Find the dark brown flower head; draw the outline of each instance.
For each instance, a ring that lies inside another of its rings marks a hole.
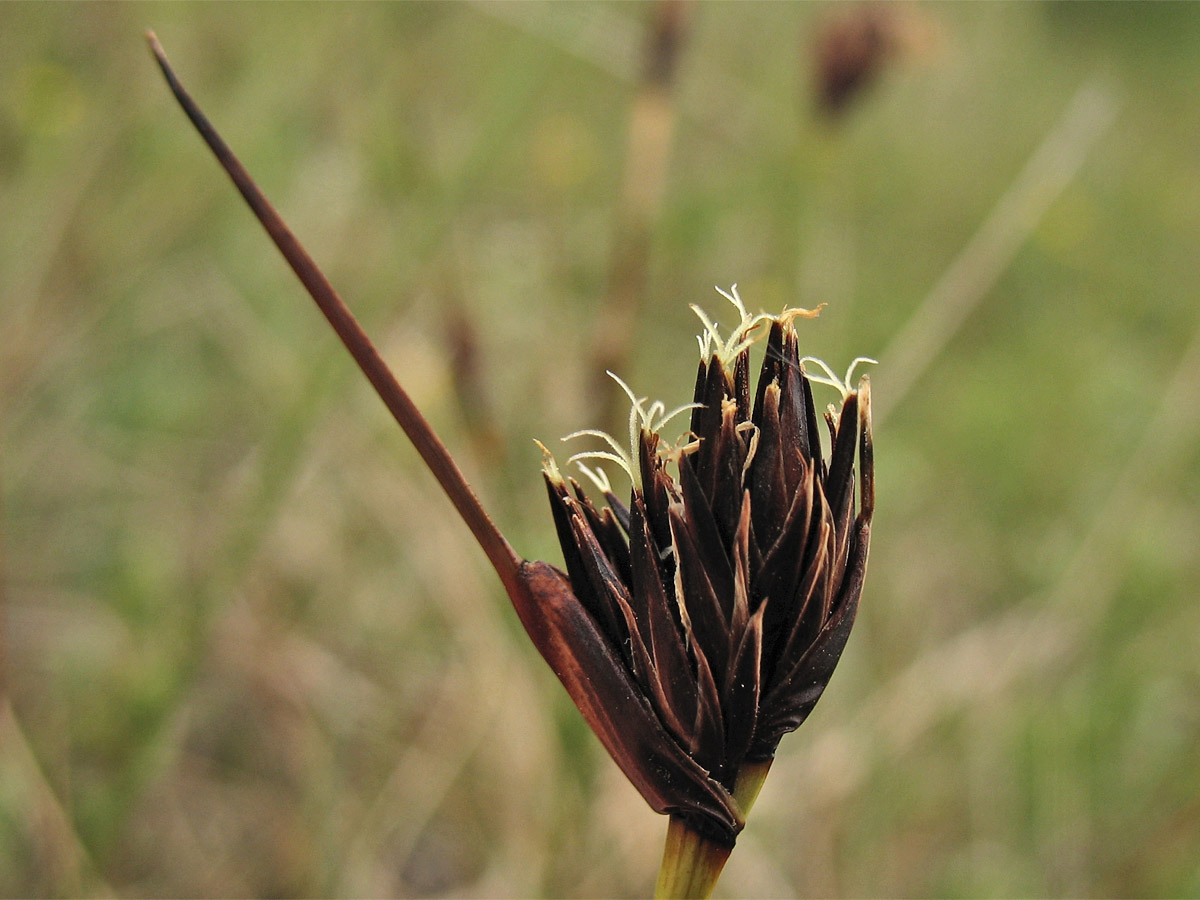
[[[929,6],[910,4],[866,2],[834,5],[818,27],[812,47],[814,66],[813,85],[818,111],[832,119],[840,117],[890,69],[903,60],[927,59],[935,53],[940,42],[940,30]]]
[[[527,623],[532,635],[611,754],[655,809],[687,818],[695,829],[731,846],[744,821],[732,794],[742,765],[770,761],[782,736],[804,722],[832,675],[854,621],[865,571],[874,498],[868,379],[853,391],[821,365],[827,377],[807,376],[798,352],[794,319],[816,314],[794,309],[775,317],[747,315],[735,289],[727,296],[742,318],[727,341],[698,309],[705,326],[693,403],[668,416],[658,402],[648,408],[621,383],[633,402],[629,450],[601,432],[579,432],[604,439],[609,448],[572,457],[616,462],[634,482],[628,506],[616,497],[602,473],[588,471],[608,505],[598,507],[574,479],[564,479],[548,452],[544,472],[569,581],[546,564],[531,564],[526,576],[549,605],[541,636]],[[809,381],[835,384],[842,393],[841,406],[818,416]],[[690,409],[690,430],[673,446],[658,433],[668,419]],[[750,384],[750,346],[765,330],[768,344],[754,393]],[[829,432],[832,449],[827,459],[822,453],[821,427]]]
[[[844,112],[849,102],[874,82],[896,48],[894,24],[897,16],[886,5],[862,4],[838,8],[836,14],[828,18],[819,30],[815,44],[816,82],[817,100],[821,111],[832,117]]]

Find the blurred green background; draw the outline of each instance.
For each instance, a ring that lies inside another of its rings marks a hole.
[[[617,772],[525,637],[484,557],[171,100],[141,36],[154,27],[182,78],[358,314],[523,555],[559,562],[533,444],[596,423],[587,366],[610,272],[629,123],[654,7],[634,5],[6,5],[0,6],[0,449],[3,648],[0,723],[0,895],[638,896],[652,887],[665,827]],[[711,285],[736,282],[751,309],[829,303],[803,348],[841,369],[857,354],[873,355],[879,497],[871,569],[856,631],[823,702],[782,750],[717,896],[1195,896],[1200,893],[1200,455],[1200,7],[1193,5],[923,5],[888,7],[889,42],[876,81],[833,119],[814,112],[815,49],[856,7],[736,4],[692,8],[671,101],[677,117],[660,212],[651,230],[645,300],[622,373],[641,393],[683,403],[695,377],[693,302],[726,314]]]

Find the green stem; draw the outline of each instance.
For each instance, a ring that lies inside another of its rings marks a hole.
[[[732,848],[709,840],[691,829],[682,819],[672,814],[669,822],[663,859],[654,895],[657,900],[679,900],[710,897]]]
[[[711,896],[732,848],[713,841],[695,832],[679,817],[672,815],[669,821],[662,863],[655,890],[656,900],[702,900]],[[732,795],[744,818],[754,805],[771,765],[771,760],[744,764],[739,771]]]
[[[744,817],[748,815],[756,800],[771,766],[773,760],[767,760],[762,762],[744,763],[739,770],[733,795]]]

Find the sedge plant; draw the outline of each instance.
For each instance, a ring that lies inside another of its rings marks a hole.
[[[701,310],[700,360],[692,401],[669,414],[662,403],[649,404],[616,378],[631,402],[628,444],[600,431],[578,432],[567,439],[591,437],[601,446],[572,456],[604,500],[598,505],[544,448],[543,475],[566,569],[521,557],[498,530],[447,449],[409,397],[329,282],[180,83],[152,32],[149,46],[178,102],[433,474],[489,559],[527,633],[610,756],[655,811],[670,816],[657,897],[709,897],[766,776],[781,738],[805,721],[829,681],[853,626],[865,575],[875,499],[869,380],[851,386],[855,365],[840,379],[819,361],[799,355],[796,323],[817,312],[790,308],[777,315],[749,315],[735,287],[724,293],[739,318],[728,336]],[[818,413],[811,383],[833,385],[841,401]],[[624,472],[631,484],[628,502],[617,498],[603,465]],[[767,346],[752,389],[751,347],[764,338]],[[666,440],[665,428],[686,413],[689,420],[676,442]],[[829,454],[823,453],[822,430],[828,432]]]

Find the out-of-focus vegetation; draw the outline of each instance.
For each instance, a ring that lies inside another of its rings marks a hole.
[[[652,885],[666,821],[652,814],[609,762],[526,639],[481,553],[170,99],[141,38],[153,26],[194,94],[359,315],[523,555],[559,561],[532,442],[589,426],[590,338],[606,286],[629,114],[652,7],[626,5],[0,5],[0,443],[3,663],[0,721],[0,895],[639,895]],[[858,354],[876,355],[878,503],[871,569],[856,631],[826,697],[779,758],[717,892],[725,896],[1172,896],[1200,894],[1200,408],[1200,6],[960,5],[896,7],[906,39],[836,118],[816,112],[813,42],[837,7],[736,4],[693,8],[673,98],[678,116],[643,308],[623,375],[642,393],[682,403],[695,373],[692,302],[725,313],[711,285],[736,282],[750,307],[830,304],[807,329],[811,351],[840,368]],[[455,391],[454,348],[478,368],[465,391]]]

